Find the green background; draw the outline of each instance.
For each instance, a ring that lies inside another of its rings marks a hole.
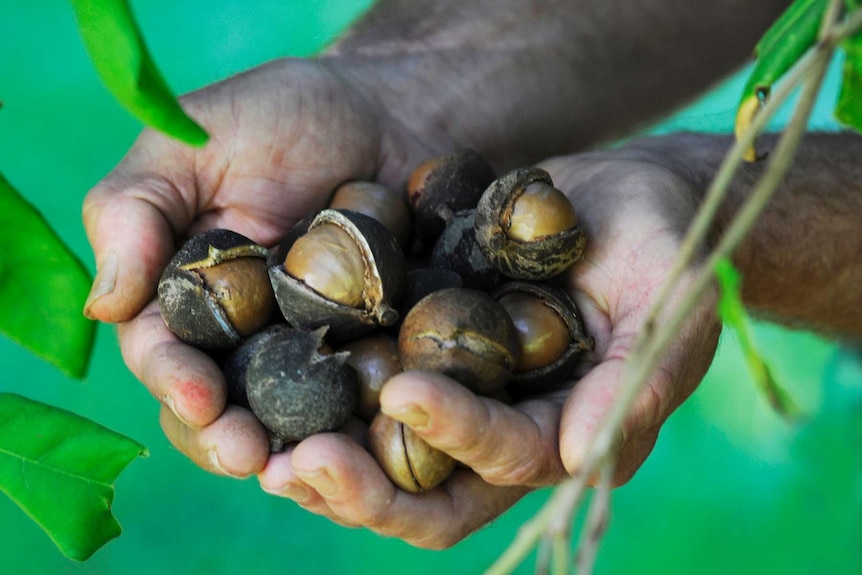
[[[813,417],[799,428],[786,426],[754,392],[733,335],[724,333],[716,362],[696,394],[667,423],[654,453],[632,482],[614,493],[613,515],[597,568],[598,573],[862,573],[862,361],[855,355],[809,334],[758,324],[755,337],[778,378]],[[83,564],[64,559],[40,530],[11,501],[0,497],[0,573],[106,574],[379,573],[480,573],[514,536],[519,524],[534,513],[549,492],[536,492],[490,526],[449,551],[428,552],[363,531],[340,528],[260,491],[255,480],[240,482],[208,475],[191,464],[164,439],[157,423],[157,404],[123,366],[113,328],[101,325],[88,378],[83,383],[72,381],[5,339],[0,339],[0,388],[78,412],[147,445],[152,457],[135,462],[118,480],[114,510],[125,532]],[[5,2],[0,27],[0,171],[32,201],[92,270],[92,257],[79,219],[83,194],[123,156],[141,127],[121,109],[99,83],[78,38],[71,9],[66,2]],[[172,88],[186,92],[281,55],[306,56],[332,40],[372,0],[337,0],[308,2],[151,0],[134,6],[148,44]],[[743,77],[738,75],[651,131],[677,130],[730,131]],[[814,127],[835,129],[831,114],[839,68],[835,64],[813,120]],[[532,573],[532,561],[517,572]]]

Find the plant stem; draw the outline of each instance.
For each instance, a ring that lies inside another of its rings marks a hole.
[[[571,563],[570,540],[570,532],[566,530],[564,531],[556,532],[553,537],[553,575],[569,575]]]
[[[595,492],[591,502],[586,522],[586,535],[581,537],[577,555],[577,575],[586,575],[592,573],[598,553],[599,546],[609,523],[612,482],[616,462],[610,454],[603,461],[600,473],[600,482]]]
[[[545,532],[548,525],[555,515],[562,513],[571,516],[577,508],[584,495],[587,475],[583,473],[579,473],[555,488],[551,496],[537,514],[529,521],[521,526],[514,541],[509,546],[486,571],[484,575],[506,575],[512,572],[521,563]]]

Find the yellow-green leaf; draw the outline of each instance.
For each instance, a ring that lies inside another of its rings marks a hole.
[[[802,417],[802,412],[794,400],[778,383],[774,378],[769,367],[757,350],[750,330],[748,316],[741,300],[740,291],[741,279],[738,271],[728,259],[721,259],[716,263],[715,271],[720,287],[720,296],[718,306],[719,315],[723,322],[736,333],[745,359],[756,386],[764,395],[768,401],[778,413],[788,420],[794,420]]]
[[[759,107],[756,103],[767,98],[773,84],[781,78],[815,43],[820,25],[826,10],[828,0],[795,0],[763,36],[756,46],[755,52],[757,59],[743,92],[738,108],[735,129],[737,139],[747,129]],[[746,150],[745,159],[753,162],[757,157],[756,149]]]
[[[49,536],[62,553],[75,560],[85,560],[103,545],[120,534],[121,528],[111,512],[116,478],[136,457],[148,455],[146,449],[138,443],[81,416],[10,393],[0,393],[0,489],[25,511]]]
[[[90,288],[91,278],[82,263],[65,245],[34,207],[16,192],[0,173],[0,302],[0,331],[36,354],[57,366],[70,376],[80,378],[85,374],[93,342],[95,323],[82,316],[82,309]]]
[[[207,141],[208,135],[201,127],[185,114],[153,61],[146,47],[127,0],[72,0],[82,39],[93,63],[103,82],[123,106],[144,123],[169,135],[192,145],[201,146]]]

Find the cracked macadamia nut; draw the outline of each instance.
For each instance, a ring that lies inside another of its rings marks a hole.
[[[370,332],[379,326],[392,326],[400,319],[396,308],[404,294],[406,270],[404,255],[391,233],[384,225],[370,217],[356,212],[326,209],[320,212],[308,223],[304,234],[298,236],[286,250],[285,260],[270,267],[269,274],[280,310],[290,325],[307,329],[328,326],[328,337],[335,341],[346,341]]]
[[[162,275],[158,288],[160,312],[168,328],[184,341],[202,349],[226,349],[234,347],[244,338],[256,332],[269,321],[274,307],[274,297],[266,269],[267,249],[232,231],[217,229],[200,233],[189,240],[171,260]]]
[[[494,181],[482,195],[476,209],[475,224],[476,238],[482,251],[501,273],[509,278],[527,280],[546,280],[561,273],[582,257],[586,244],[586,235],[568,198],[559,190],[555,188],[548,173],[538,168],[526,168],[513,171]]]
[[[379,412],[369,427],[369,449],[392,482],[402,489],[412,493],[420,493],[432,490],[450,476],[456,465],[456,461],[446,453],[431,446],[404,424]]]
[[[506,386],[518,361],[520,346],[516,330],[505,308],[486,293],[466,288],[450,288],[431,293],[415,305],[404,320],[398,338],[399,352],[404,370],[425,370],[445,374],[480,395],[492,395]]]

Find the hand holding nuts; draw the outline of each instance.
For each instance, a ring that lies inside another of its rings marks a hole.
[[[231,402],[250,408],[270,434],[273,450],[320,432],[337,430],[353,415],[369,423],[369,449],[394,483],[415,494],[432,489],[447,478],[457,464],[450,456],[429,446],[408,427],[379,413],[380,390],[394,374],[411,369],[441,372],[481,396],[519,398],[546,391],[568,380],[581,353],[592,348],[575,304],[563,290],[538,281],[560,274],[582,255],[586,238],[570,203],[545,172],[532,168],[513,171],[495,181],[492,167],[475,152],[460,152],[422,164],[411,177],[407,193],[416,218],[411,244],[407,202],[393,199],[393,192],[377,184],[351,181],[335,190],[331,206],[299,222],[272,251],[228,230],[210,230],[192,238],[176,255],[164,273],[159,288],[160,309],[167,326],[182,339],[205,350],[232,349],[222,360]],[[433,248],[431,264],[415,250],[408,261],[403,246]]]

